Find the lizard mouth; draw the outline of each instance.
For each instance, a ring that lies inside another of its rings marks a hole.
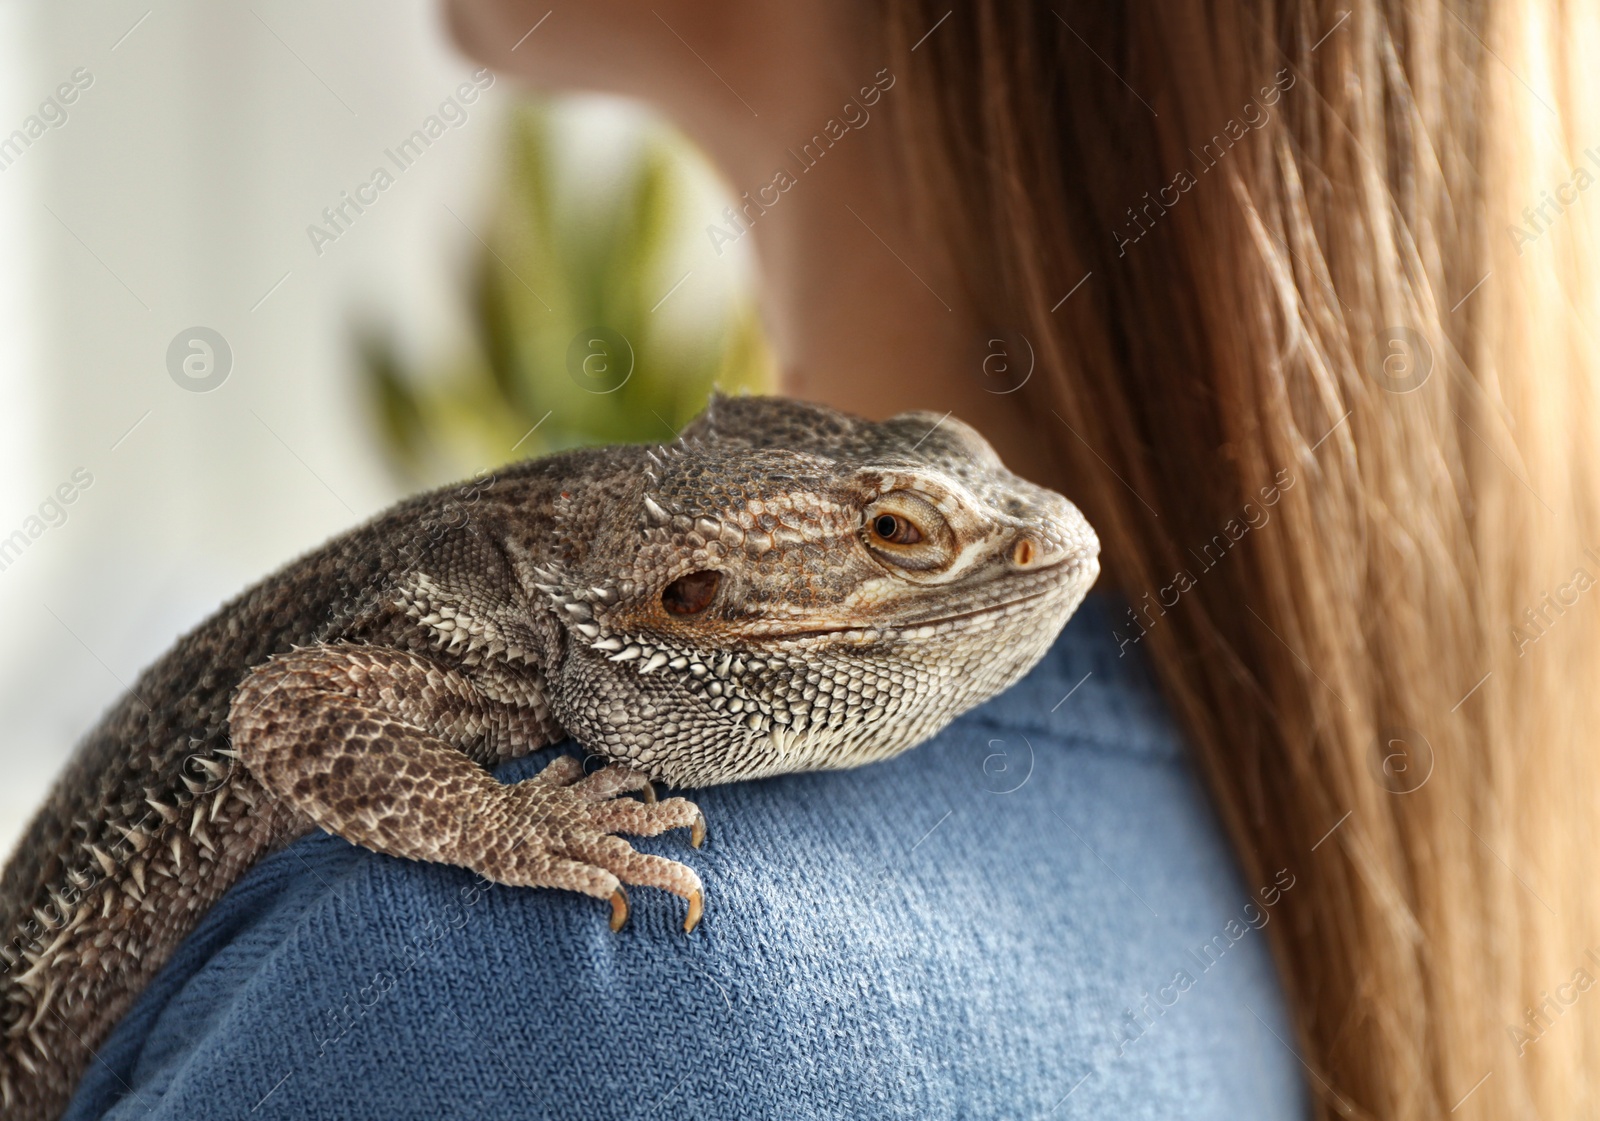
[[[1010,608],[1037,600],[1058,595],[1066,590],[1062,581],[1053,580],[1037,590],[1007,599],[974,607],[967,610],[933,618],[910,621],[900,625],[906,627],[934,626],[948,623],[980,618],[1000,613]],[[1029,577],[1043,577],[1067,567],[1075,575],[1081,568],[1085,560],[1081,557],[1068,559],[1030,573]]]
[[[1000,613],[1008,609],[1055,594],[1059,590],[1056,586],[995,603],[948,615],[906,623],[905,627],[933,626],[980,618]]]
[[[1036,590],[996,602],[978,605],[966,610],[935,617],[889,622],[867,621],[778,632],[761,635],[762,640],[791,641],[834,636],[854,631],[880,638],[887,633],[983,618],[1001,613],[1014,607],[1065,592],[1064,582],[1055,578]],[[1028,573],[1032,583],[1068,568],[1074,576],[1088,560],[1080,556],[1069,558]]]

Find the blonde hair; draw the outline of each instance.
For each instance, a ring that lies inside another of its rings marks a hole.
[[[1458,5],[1432,0],[1165,0],[1158,6],[973,0],[930,34],[945,4],[887,0],[886,51],[907,88],[897,104],[921,212],[969,278],[973,306],[1029,336],[1040,370],[1014,398],[1060,461],[1058,484],[1085,507],[1105,542],[1105,570],[1134,607],[1119,636],[1152,656],[1253,886],[1286,866],[1298,879],[1270,928],[1318,1115],[1409,1119],[1593,1116],[1600,1044],[1587,987],[1600,973],[1593,817],[1600,799],[1600,550],[1600,433],[1595,425],[1596,193],[1583,194],[1600,176],[1600,9],[1550,0]]]

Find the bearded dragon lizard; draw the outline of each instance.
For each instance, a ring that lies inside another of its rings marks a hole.
[[[878,424],[781,398],[716,398],[674,444],[571,450],[403,502],[270,577],[221,609],[156,663],[85,739],[0,877],[0,1100],[6,1117],[26,1121],[57,1117],[98,1044],[205,911],[262,855],[318,827],[379,853],[462,866],[500,884],[561,888],[609,901],[614,930],[628,918],[628,885],[662,888],[687,900],[686,932],[702,916],[700,877],[683,863],[637,852],[620,837],[687,828],[698,847],[706,824],[692,801],[654,796],[653,781],[684,787],[879,761],[911,747],[1020,678],[1047,650],[1098,574],[1098,539],[1067,499],[1012,475],[976,431],[957,420],[910,412]],[[605,765],[589,774],[574,756],[557,758],[532,780],[502,785],[485,767],[572,736]]]

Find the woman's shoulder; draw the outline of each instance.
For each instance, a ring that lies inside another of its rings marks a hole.
[[[1244,885],[1134,645],[1117,640],[1108,603],[1092,598],[1042,664],[1013,690],[964,716],[934,740],[891,761],[852,771],[792,776],[696,792],[712,833],[699,853],[677,836],[638,841],[639,848],[692,862],[708,886],[705,919],[692,935],[681,934],[681,901],[637,890],[629,929],[612,934],[605,905],[570,894],[487,885],[461,870],[380,857],[318,833],[256,866],[206,918],[107,1042],[67,1116],[433,1117],[458,1109],[478,1117],[794,1117],[1230,1116],[1246,1101],[1256,1116],[1302,1116],[1305,1098],[1263,932],[1296,870]],[[533,774],[549,752],[507,766],[506,780]]]

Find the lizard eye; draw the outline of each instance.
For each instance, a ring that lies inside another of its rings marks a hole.
[[[862,541],[877,559],[899,570],[938,570],[949,564],[955,553],[951,530],[941,513],[933,504],[914,492],[902,489],[882,494],[870,503],[863,513]]]
[[[663,606],[668,613],[679,616],[694,615],[704,611],[713,600],[720,585],[721,573],[714,570],[702,570],[686,574],[664,587],[661,598]]]
[[[891,544],[906,545],[914,544],[922,540],[922,536],[914,523],[908,518],[896,514],[880,513],[872,520],[872,532],[880,541]]]

